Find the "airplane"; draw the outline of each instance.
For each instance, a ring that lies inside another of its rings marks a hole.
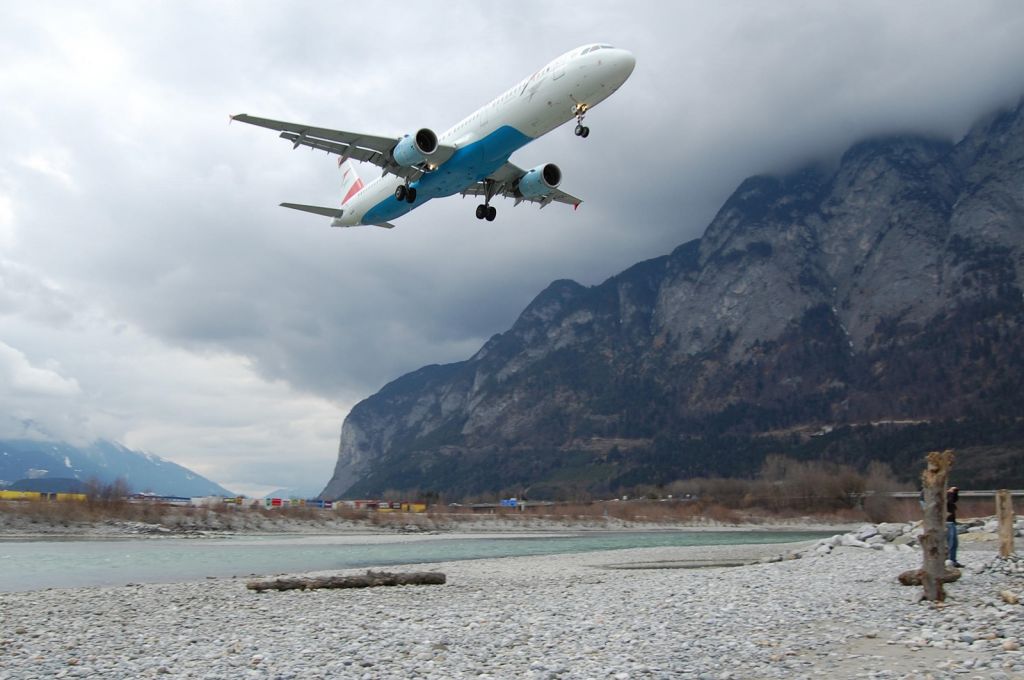
[[[293,143],[293,149],[303,146],[338,155],[343,174],[341,207],[328,207],[291,203],[279,205],[332,218],[332,227],[376,226],[393,229],[392,221],[432,199],[458,194],[484,198],[476,208],[476,218],[493,222],[498,211],[490,202],[497,195],[545,207],[554,201],[578,207],[582,200],[559,189],[563,172],[551,162],[525,170],[508,161],[511,155],[529,142],[576,118],[575,135],[586,139],[591,131],[584,123],[585,113],[616,91],[632,73],[636,60],[629,51],[604,44],[587,44],[559,56],[439,136],[426,127],[397,138],[337,130],[237,114],[230,119],[279,131],[281,137]],[[383,170],[381,176],[366,184],[358,176],[352,160],[374,164]]]

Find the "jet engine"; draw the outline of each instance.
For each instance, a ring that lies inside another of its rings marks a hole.
[[[561,183],[561,172],[559,167],[551,162],[531,169],[520,178],[518,185],[518,192],[525,198],[534,198],[546,196]]]
[[[422,128],[412,136],[406,135],[402,137],[392,151],[392,158],[397,165],[404,167],[409,167],[417,165],[425,161],[437,148],[438,142],[436,134],[430,129]]]

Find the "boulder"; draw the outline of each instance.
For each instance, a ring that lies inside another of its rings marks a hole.
[[[878,535],[879,531],[874,525],[864,525],[855,532],[855,538],[861,541],[865,541],[869,538]]]
[[[879,534],[888,542],[891,542],[898,537],[903,535],[907,526],[901,523],[883,523],[878,525],[877,529]]]
[[[868,544],[862,540],[860,540],[853,534],[847,534],[842,536],[841,545],[843,546],[865,548],[869,548]]]

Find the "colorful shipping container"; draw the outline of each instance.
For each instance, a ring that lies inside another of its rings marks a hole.
[[[45,492],[23,491],[0,490],[0,500],[31,501],[85,501],[88,495],[81,493]]]

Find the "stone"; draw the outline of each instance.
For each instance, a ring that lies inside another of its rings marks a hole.
[[[865,542],[856,538],[856,536],[852,534],[847,534],[842,537],[842,546],[851,547],[869,548],[869,545]]]
[[[865,541],[870,538],[878,535],[878,529],[873,525],[862,525],[855,533],[855,538],[861,541]]]
[[[882,523],[877,526],[878,533],[887,541],[891,542],[904,534],[906,525],[899,523]]]

